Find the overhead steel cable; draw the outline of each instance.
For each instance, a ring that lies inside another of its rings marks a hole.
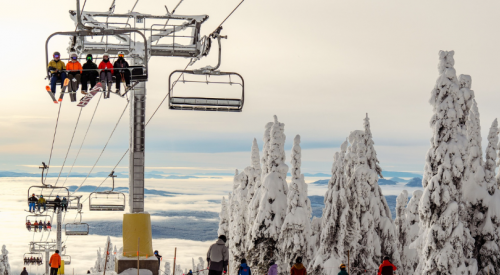
[[[62,101],[59,105],[58,115],[57,116],[55,128],[52,142],[50,154],[48,163],[46,171],[45,178],[43,182],[43,184],[45,184],[47,177],[48,172],[50,167],[53,150],[54,145],[55,141],[56,134],[57,132],[58,122],[59,120],[62,103]]]
[[[174,14],[176,10],[179,6],[184,0],[180,0],[176,6],[174,8],[172,12],[173,13],[168,12],[168,8],[167,8],[165,4],[165,8],[166,8],[168,13],[170,14]],[[169,21],[169,19],[167,19],[165,24],[163,28],[164,30],[167,25]],[[157,40],[155,45],[158,45],[160,39]],[[175,30],[175,27],[174,28]]]
[[[71,173],[78,158],[83,145],[85,141],[91,125],[92,125],[93,119],[95,115],[101,99],[103,95],[102,92],[101,94],[95,108],[91,118],[85,134],[82,141],[79,149],[77,153],[73,163],[69,172],[68,173],[62,186],[65,186],[65,184],[68,178]]]
[[[88,178],[91,173],[97,164],[106,148],[118,125],[126,110],[129,105],[129,100],[126,105],[112,131],[105,145],[96,161],[87,175],[83,181],[77,189],[73,192],[70,194],[73,194],[79,190]]]
[[[239,7],[245,0],[242,0],[231,12],[219,25],[214,31],[215,33],[225,22]]]
[[[79,119],[80,119],[83,108],[80,108],[80,110],[75,126],[72,136],[72,137],[69,144],[68,149],[66,154],[62,166],[61,164],[61,168],[55,183],[54,185],[57,185],[58,182],[61,174],[65,165],[65,163],[67,159],[69,152],[71,148],[72,143],[77,129],[77,127],[79,123]],[[51,193],[52,195],[52,192]]]

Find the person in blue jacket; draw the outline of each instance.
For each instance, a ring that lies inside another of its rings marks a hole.
[[[242,259],[238,271],[238,275],[252,275],[250,267],[247,264],[247,263],[246,259]]]

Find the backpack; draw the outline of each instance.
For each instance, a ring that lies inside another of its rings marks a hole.
[[[239,269],[238,275],[248,275],[250,274],[249,267],[247,266],[244,267],[240,266]]]

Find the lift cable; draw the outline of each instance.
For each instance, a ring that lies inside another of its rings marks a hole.
[[[91,118],[85,134],[82,141],[79,149],[74,160],[70,170],[69,171],[62,186],[65,186],[65,184],[68,178],[71,173],[78,158],[83,145],[92,123],[101,99],[103,95],[102,92],[101,94],[95,108]]]
[[[48,164],[48,166],[46,170],[45,178],[43,183],[44,185],[47,178],[47,175],[49,170],[52,156],[57,130],[60,114],[62,103],[62,101],[59,105],[58,115],[57,116],[54,133],[52,143],[49,159]]]
[[[174,8],[171,14],[170,11],[169,13],[167,6],[165,5],[166,10],[167,8],[167,13],[174,15],[172,14],[174,14],[176,10],[179,6],[184,0],[180,0],[176,6]],[[164,25],[163,29],[165,29],[169,21],[169,19],[167,19],[165,24]],[[157,40],[155,45],[158,45],[160,39]]]
[[[62,165],[56,181],[54,185],[57,185],[58,182],[61,174],[65,165],[65,163],[67,159],[67,157],[71,148],[72,143],[77,129],[77,127],[79,123],[79,119],[80,119],[83,108],[80,108],[80,110],[75,126],[72,136],[72,137],[69,144],[68,149],[66,154]]]
[[[96,161],[87,175],[83,181],[77,189],[73,192],[70,194],[73,194],[79,190],[87,179],[97,164],[105,150],[118,125],[126,110],[129,105],[129,101],[128,101],[120,116],[111,133],[105,145]]]
[[[214,31],[213,33],[215,33],[225,22],[239,7],[245,0],[242,0],[231,12],[219,25]]]

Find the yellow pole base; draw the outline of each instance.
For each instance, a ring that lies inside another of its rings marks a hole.
[[[64,260],[61,260],[61,266],[58,270],[57,274],[65,274],[64,270],[65,264]]]
[[[128,257],[137,257],[138,255],[142,257],[148,257],[153,256],[152,239],[152,234],[150,214],[144,213],[129,213],[123,215],[123,256]],[[139,251],[137,251],[137,246],[139,237],[140,241]]]

